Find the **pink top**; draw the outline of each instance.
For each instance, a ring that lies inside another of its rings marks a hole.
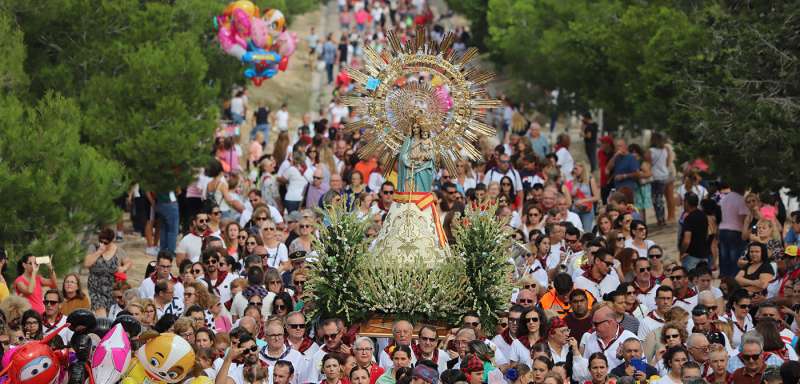
[[[226,316],[218,316],[214,321],[214,327],[215,325],[216,332],[230,332],[232,328],[232,324],[230,318]]]
[[[262,145],[258,142],[254,140],[253,140],[250,145],[249,150],[249,159],[251,163],[253,163],[257,161],[262,155],[263,149]]]
[[[731,191],[724,196],[720,201],[720,206],[722,217],[719,227],[720,230],[728,230],[741,232],[743,223],[745,218],[749,212],[749,210],[742,195],[736,192]]]
[[[21,282],[26,285],[30,282],[23,274],[19,276],[15,279],[14,284],[15,293],[19,296],[27,298],[30,304],[32,309],[41,314],[43,314],[45,310],[43,299],[42,287],[43,285],[41,276],[36,275],[36,280],[34,288],[33,294],[29,295],[21,292],[17,289],[18,283]]]

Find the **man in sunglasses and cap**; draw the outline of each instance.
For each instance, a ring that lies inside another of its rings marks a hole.
[[[254,338],[248,332],[243,332],[239,335],[237,345],[232,345],[225,357],[221,366],[217,371],[216,384],[245,384],[244,373],[249,368],[260,364],[259,360],[258,349]]]
[[[292,269],[285,271],[281,274],[281,278],[285,287],[294,287],[294,281],[292,280],[293,272],[297,270],[301,269],[305,267],[306,256],[307,252],[305,251],[299,250],[291,253],[288,257],[290,262],[291,268]]]

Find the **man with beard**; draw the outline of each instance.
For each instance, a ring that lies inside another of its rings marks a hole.
[[[675,299],[674,305],[680,307],[689,312],[697,305],[697,294],[694,288],[689,287],[689,282],[686,270],[681,266],[677,266],[673,268],[670,278],[672,282]]]
[[[232,345],[224,359],[223,363],[217,373],[215,384],[245,384],[244,374],[244,370],[260,364],[256,342],[248,332],[244,332],[238,335],[238,345]]]
[[[572,310],[563,318],[570,330],[570,337],[579,340],[583,334],[589,331],[592,327],[590,308],[589,296],[586,291],[579,289],[574,289],[569,295],[570,309]]]
[[[575,278],[574,283],[575,288],[583,289],[592,294],[595,300],[600,300],[604,295],[613,291],[619,286],[620,282],[615,275],[610,273],[613,266],[614,257],[604,249],[600,249],[595,252],[592,264],[588,270]]]
[[[198,261],[201,255],[203,239],[211,234],[208,226],[209,218],[207,212],[198,212],[195,216],[191,224],[191,231],[183,237],[179,243],[176,250],[176,264],[180,265],[182,261],[188,257],[193,263]]]
[[[508,326],[499,334],[494,337],[492,341],[505,356],[511,356],[511,346],[518,329],[521,313],[526,309],[519,304],[513,304],[509,310],[508,315]]]
[[[231,293],[230,286],[235,277],[226,271],[219,272],[218,268],[219,264],[224,261],[221,255],[225,254],[224,250],[220,248],[207,248],[202,255],[202,259],[205,266],[205,275],[199,281],[206,285],[209,289],[209,291],[217,295],[222,303],[226,303],[232,298]]]
[[[347,355],[351,355],[351,348],[342,341],[345,331],[339,324],[340,319],[332,318],[322,321],[320,328],[320,336],[324,341],[324,345],[316,352],[311,361],[311,368],[309,369],[307,381],[316,383],[321,381],[321,376],[320,369],[322,365],[322,359],[329,353],[340,353]]]

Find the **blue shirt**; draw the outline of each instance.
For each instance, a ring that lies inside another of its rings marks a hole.
[[[784,242],[786,246],[793,245],[800,246],[800,237],[791,227],[784,238]]]
[[[547,154],[550,153],[550,145],[548,139],[544,135],[540,135],[539,137],[535,139],[529,136],[528,137],[531,146],[533,151],[539,159],[544,159]]]
[[[640,171],[640,165],[638,160],[631,154],[627,154],[618,157],[615,161],[612,176],[632,173]],[[627,178],[623,180],[617,180],[614,185],[617,190],[627,187],[634,191],[637,186],[637,178]]]
[[[323,61],[327,64],[333,64],[335,61],[337,48],[331,41],[326,41],[323,46],[321,57]]]

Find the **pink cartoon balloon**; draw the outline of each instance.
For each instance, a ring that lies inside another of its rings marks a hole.
[[[91,360],[91,365],[96,384],[113,384],[118,382],[129,368],[131,361],[131,345],[127,334],[121,324],[117,324],[108,331],[96,348]]]

